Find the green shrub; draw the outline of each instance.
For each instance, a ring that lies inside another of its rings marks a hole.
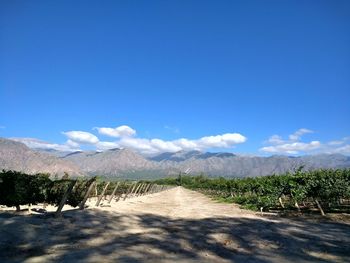
[[[15,205],[18,210],[20,205],[31,204],[35,204],[44,201],[47,197],[47,190],[51,182],[49,175],[45,174],[28,175],[19,172],[11,171],[5,171],[3,170],[0,174],[0,204],[10,207]]]

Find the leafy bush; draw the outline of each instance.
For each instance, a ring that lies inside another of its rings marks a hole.
[[[9,207],[16,206],[18,210],[20,205],[31,204],[35,204],[44,201],[47,197],[47,190],[50,183],[49,175],[45,174],[28,175],[13,171],[5,171],[3,170],[0,174],[0,204],[8,206]]]
[[[0,174],[0,204],[10,207],[15,206],[18,210],[20,205],[31,204],[35,204],[45,202],[50,204],[57,205],[61,202],[62,198],[72,181],[76,183],[71,193],[68,197],[66,203],[74,207],[78,205],[83,199],[87,189],[95,178],[88,180],[81,180],[77,181],[68,179],[63,179],[54,181],[50,180],[48,174],[40,174],[30,175],[14,171],[2,171]]]
[[[335,170],[329,169],[324,169],[312,171],[302,171],[302,166],[292,174],[288,173],[283,175],[274,175],[251,178],[233,179],[218,178],[210,179],[202,175],[197,177],[185,176],[181,176],[181,184],[189,189],[200,190],[210,195],[220,198],[232,199],[234,202],[246,207],[252,208],[255,210],[262,208],[265,210],[276,208],[281,205],[279,198],[283,197],[286,203],[285,207],[290,208],[297,204],[318,200],[324,207],[330,208],[338,203],[340,198],[350,198],[350,169],[339,169]],[[179,180],[175,178],[165,178],[155,182],[159,184],[174,185],[179,185]]]

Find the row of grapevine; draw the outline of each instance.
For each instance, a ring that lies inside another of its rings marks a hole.
[[[204,176],[198,176],[194,177],[188,176],[184,176],[177,178],[169,178],[158,180],[157,183],[174,185],[181,185],[194,190],[199,190],[210,195],[218,197],[222,199],[240,204],[247,208],[265,211],[277,209],[289,209],[308,210],[315,207],[319,209],[323,215],[325,210],[336,210],[344,203],[343,199],[350,199],[350,169],[340,169],[334,170],[330,169],[326,169],[310,171],[303,171],[300,169],[293,173],[289,173],[282,175],[275,175],[258,177],[252,178],[253,177],[238,179],[239,178],[232,179],[218,178],[210,179]]]
[[[41,203],[50,204],[58,206],[57,213],[59,216],[62,209],[65,204],[75,207],[80,206],[80,209],[84,209],[87,199],[97,197],[96,207],[100,205],[101,201],[108,199],[108,203],[112,202],[113,198],[117,201],[132,197],[160,191],[167,189],[167,187],[154,184],[146,181],[134,182],[127,181],[121,182],[105,182],[103,181],[97,182],[96,178],[86,179],[69,179],[51,180],[49,174],[40,174],[30,175],[14,171],[3,171],[0,174],[0,205],[4,205],[10,207],[15,206],[18,212],[21,205],[29,205]]]

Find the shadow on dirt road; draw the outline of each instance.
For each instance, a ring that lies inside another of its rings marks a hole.
[[[29,262],[34,261],[49,262],[156,262],[163,261],[204,262],[311,262],[350,262],[350,226],[346,224],[330,222],[313,222],[301,219],[282,219],[270,220],[255,218],[231,218],[227,217],[209,218],[194,220],[176,219],[150,214],[125,215],[98,210],[88,210],[84,211],[65,211],[62,219],[56,219],[50,216],[15,216],[4,213],[0,213],[0,262]]]

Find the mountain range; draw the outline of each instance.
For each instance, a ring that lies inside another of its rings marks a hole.
[[[53,175],[63,175],[65,171],[69,174],[76,176],[83,176],[84,173],[78,166],[71,162],[62,159],[56,156],[31,149],[22,143],[2,138],[0,138],[0,169],[21,171],[29,174],[40,173],[49,173]]]
[[[302,165],[307,169],[328,168],[350,168],[350,157],[338,154],[327,155],[327,154],[303,156],[298,157],[282,156],[258,157],[260,156],[245,156],[224,152],[214,153],[210,152],[190,151],[182,151],[173,153],[167,152],[155,156],[147,157],[128,149],[112,149],[101,152],[95,151],[62,152],[51,149],[31,149],[22,143],[8,139],[0,138],[0,169],[7,169],[22,171],[28,173],[35,173],[42,172],[60,175],[66,172],[74,176],[93,175],[101,175],[107,177],[134,178],[142,178],[146,179],[175,175],[181,172],[187,172],[191,174],[198,174],[202,173],[211,176],[237,177],[256,176],[285,173],[283,172],[292,171]]]

